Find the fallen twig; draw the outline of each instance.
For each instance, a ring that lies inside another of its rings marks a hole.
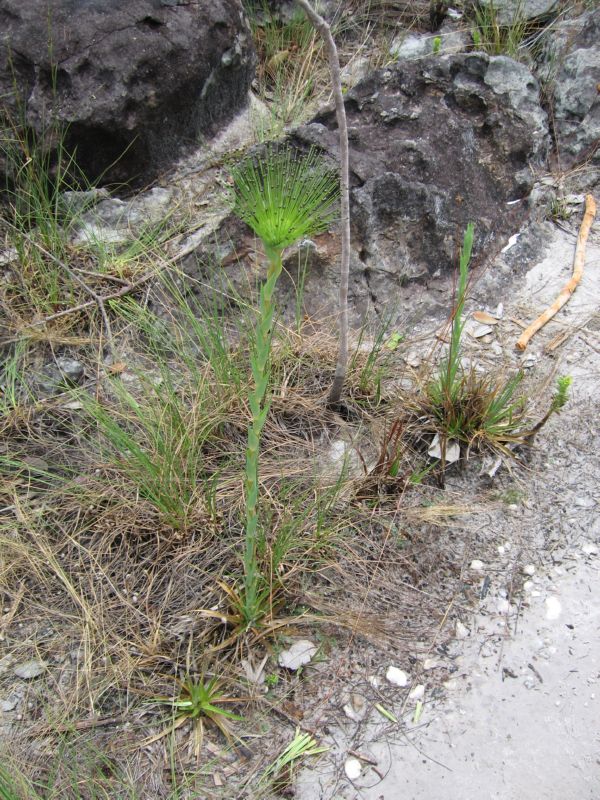
[[[592,194],[587,194],[585,200],[585,212],[577,240],[572,277],[559,294],[555,301],[532,323],[528,326],[516,343],[516,347],[521,351],[525,350],[532,336],[539,330],[563,307],[575,290],[582,278],[585,255],[586,242],[596,213],[596,203]]]

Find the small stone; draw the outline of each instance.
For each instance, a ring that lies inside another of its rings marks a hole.
[[[471,563],[470,565],[470,569],[474,571],[479,572],[483,571],[485,566],[483,562],[482,561],[478,559],[474,559]]]
[[[350,696],[350,701],[343,706],[343,711],[348,718],[356,722],[360,722],[365,718],[367,711],[367,702],[365,697],[357,693],[352,693]]]
[[[527,592],[531,592],[534,586],[534,582],[530,580],[526,580],[523,585],[523,589]]]
[[[317,651],[317,646],[309,640],[299,640],[295,642],[286,650],[281,651],[278,658],[278,662],[281,667],[294,671],[299,669],[310,662]]]
[[[12,712],[17,706],[20,699],[20,695],[12,694],[7,698],[0,702],[0,707],[3,712],[6,713]]]
[[[582,546],[582,550],[585,555],[592,556],[598,555],[598,548],[596,544],[591,543],[587,543]]]
[[[498,324],[498,319],[494,316],[485,311],[475,311],[472,316],[474,320],[483,325],[492,326]]]
[[[370,685],[375,689],[379,689],[381,685],[381,681],[379,677],[375,675],[370,675],[367,679]]]
[[[469,634],[469,629],[460,621],[456,622],[455,632],[456,638],[461,639],[467,638]]]
[[[439,666],[441,666],[440,662],[436,659],[430,658],[426,658],[423,663],[423,669],[427,671],[427,670],[431,670],[435,669]]]
[[[16,676],[25,680],[29,680],[37,677],[44,673],[46,666],[45,662],[35,659],[23,663],[16,666],[13,671]]]
[[[425,686],[422,684],[417,684],[409,693],[409,698],[412,700],[420,700],[424,697],[425,691]]]
[[[344,770],[346,775],[349,780],[353,781],[359,778],[362,772],[362,766],[360,761],[353,757],[351,757],[346,759],[344,766]]]
[[[532,564],[527,564],[529,565],[525,565],[522,569],[523,574],[531,577],[535,574],[536,570],[535,566]]]
[[[510,605],[509,601],[505,598],[499,598],[497,602],[497,609],[498,613],[503,614],[507,614],[510,609]]]
[[[69,357],[61,356],[56,359],[56,365],[64,379],[70,383],[79,383],[83,377],[84,373],[84,368],[81,362]]]
[[[400,687],[404,687],[408,685],[409,681],[409,677],[406,672],[394,666],[389,666],[386,674],[386,678],[388,682],[395,686]]]
[[[555,620],[559,618],[562,612],[562,606],[558,598],[554,597],[549,597],[545,599],[546,613],[546,619],[551,620]]]

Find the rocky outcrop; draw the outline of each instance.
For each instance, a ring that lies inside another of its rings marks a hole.
[[[104,182],[147,183],[173,161],[187,145],[197,145],[200,138],[210,136],[244,104],[252,78],[255,56],[240,0],[55,0],[49,5],[46,0],[5,0],[0,6],[0,97],[10,118],[29,127],[40,136],[46,135],[51,117],[68,126],[66,147],[76,151],[77,163],[90,180],[102,177]]]
[[[548,92],[555,138],[558,166],[563,170],[590,160],[600,165],[600,8],[578,18],[557,24],[548,37],[542,55],[539,70]]]
[[[545,163],[548,139],[546,117],[539,104],[538,84],[526,67],[504,57],[489,57],[480,53],[456,56],[434,57],[374,73],[347,94],[346,106],[350,135],[354,245],[373,294],[382,299],[393,294],[394,287],[455,267],[457,245],[469,220],[476,223],[476,252],[493,256],[528,215],[527,198],[534,181],[534,171]],[[333,112],[327,112],[299,131],[296,142],[315,145],[337,154],[337,131]]]
[[[493,13],[500,24],[508,26],[550,15],[558,10],[559,4],[558,0],[479,0],[478,4]]]

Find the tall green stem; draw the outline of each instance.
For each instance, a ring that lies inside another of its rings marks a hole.
[[[246,534],[244,564],[244,614],[248,625],[254,624],[260,615],[260,599],[259,595],[261,578],[257,564],[259,451],[261,435],[270,405],[270,399],[267,395],[270,378],[270,356],[272,336],[272,326],[274,313],[273,294],[277,280],[282,270],[282,251],[267,248],[267,255],[269,262],[267,277],[260,290],[259,313],[254,350],[251,356],[251,364],[254,386],[249,396],[251,417],[246,454],[245,483],[246,501]]]

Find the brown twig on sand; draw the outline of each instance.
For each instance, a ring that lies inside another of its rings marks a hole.
[[[585,212],[577,240],[572,277],[559,294],[555,301],[532,323],[526,329],[517,341],[516,346],[519,350],[523,351],[534,334],[544,326],[565,304],[573,293],[582,279],[586,244],[592,224],[596,214],[596,203],[592,194],[587,194],[585,200]]]

